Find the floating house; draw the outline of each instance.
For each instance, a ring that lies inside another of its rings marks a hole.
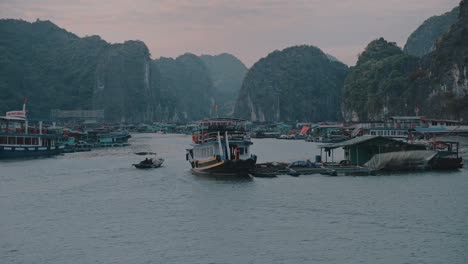
[[[333,151],[338,148],[343,148],[345,161],[342,163],[346,163],[349,165],[361,166],[368,162],[372,157],[378,154],[392,152],[416,150],[426,150],[426,146],[411,144],[398,140],[381,136],[361,136],[343,142],[325,145],[321,145],[321,152],[325,151],[325,161],[328,161],[328,157],[330,156],[333,162]]]

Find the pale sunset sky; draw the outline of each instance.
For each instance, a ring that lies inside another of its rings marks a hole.
[[[411,33],[427,18],[447,12],[459,4],[459,0],[292,0],[288,1],[266,0],[141,0],[72,0],[68,1],[50,0],[0,0],[0,18],[14,18],[28,21],[49,20],[61,27],[80,36],[98,35],[108,42],[114,43],[129,40],[141,40],[146,43],[154,59],[161,57],[174,57],[189,52],[199,55],[208,54],[231,53],[240,59],[249,67],[258,60],[273,51],[295,45],[314,45],[350,65],[355,64],[358,55],[371,40],[381,37],[395,42],[402,47]]]

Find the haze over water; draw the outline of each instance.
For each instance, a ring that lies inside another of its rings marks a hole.
[[[191,141],[189,136],[174,135],[136,134],[131,140],[132,146],[125,148],[106,149],[83,153],[68,154],[53,158],[0,162],[0,262],[5,263],[441,263],[468,263],[468,169],[447,173],[432,172],[370,177],[333,177],[314,175],[297,177],[283,176],[273,179],[223,180],[193,176],[185,159],[185,149]],[[290,161],[313,157],[320,152],[314,143],[265,139],[254,141],[252,152],[258,155],[260,161]],[[132,153],[136,151],[156,151],[166,160],[163,168],[148,171],[134,169],[130,165],[141,158]]]

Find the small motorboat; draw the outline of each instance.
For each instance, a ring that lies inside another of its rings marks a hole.
[[[151,157],[147,157],[142,161],[141,162],[136,164],[131,164],[135,167],[139,169],[146,169],[157,168],[161,167],[164,161],[164,159],[156,157],[157,156],[153,156]]]

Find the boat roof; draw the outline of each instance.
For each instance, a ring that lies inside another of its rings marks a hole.
[[[341,147],[348,146],[365,142],[376,138],[380,137],[382,136],[365,135],[364,136],[353,138],[349,140],[337,143],[320,145],[321,148],[333,149]]]
[[[421,127],[417,127],[413,129],[417,132],[424,133],[429,133],[446,132],[451,132],[451,131],[444,127],[431,127],[427,128]]]
[[[427,118],[423,116],[422,118],[421,116],[421,120],[427,121],[442,122],[448,122],[459,123],[461,122],[457,120],[443,119]]]
[[[223,117],[219,118],[214,118],[206,119],[199,121],[199,124],[202,125],[227,125],[238,124],[242,124],[247,122],[248,121],[244,119],[234,118],[230,118]]]
[[[393,116],[391,117],[390,118],[390,119],[399,120],[420,120],[425,118],[425,116]]]
[[[250,145],[254,144],[250,141],[244,140],[229,140],[229,144],[231,145],[232,144],[246,145]],[[216,145],[220,142],[216,141],[207,141],[209,142],[204,142],[200,144],[196,143],[190,143],[190,146],[194,147],[198,147],[206,145]],[[222,142],[221,140],[221,144],[224,145],[227,143],[223,140]]]
[[[350,146],[359,144],[372,140],[378,139],[382,139],[386,140],[390,142],[391,141],[396,143],[405,144],[410,144],[396,139],[380,136],[369,135],[365,135],[359,137],[353,138],[349,140],[337,143],[320,145],[321,148],[328,149],[337,149],[335,148]]]
[[[17,117],[7,116],[0,116],[0,119],[9,120],[21,121],[25,121],[27,119]]]
[[[6,133],[0,132],[0,136],[18,137],[33,137],[50,138],[55,138],[60,137],[63,135],[59,133],[51,134],[33,134],[15,133]]]

